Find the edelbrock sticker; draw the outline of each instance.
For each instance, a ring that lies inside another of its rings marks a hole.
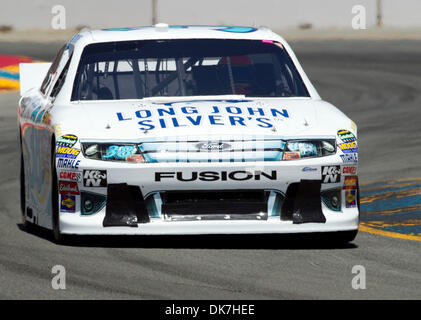
[[[322,183],[336,183],[340,182],[341,174],[341,170],[340,166],[322,166]]]
[[[346,176],[344,180],[343,189],[349,190],[350,189],[356,189],[358,184],[358,177],[356,176]]]
[[[62,194],[72,194],[76,195],[80,194],[79,191],[77,182],[69,181],[59,181],[59,193]]]

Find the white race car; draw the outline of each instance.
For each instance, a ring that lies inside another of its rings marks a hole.
[[[340,241],[352,241],[357,233],[359,221],[359,193],[357,173],[358,152],[356,124],[334,106],[322,100],[304,72],[288,44],[279,36],[265,28],[210,26],[171,26],[160,24],[153,27],[146,27],[81,31],[63,46],[52,64],[40,63],[20,64],[21,94],[18,111],[21,154],[21,206],[24,225],[36,224],[54,231],[55,238],[59,240],[62,234],[95,235],[99,234],[144,235],[303,233],[327,232]]]

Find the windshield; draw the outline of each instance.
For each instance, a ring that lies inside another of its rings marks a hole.
[[[195,96],[208,95],[243,95],[247,97],[308,97],[309,95],[298,72],[288,54],[281,44],[272,41],[260,40],[204,39],[178,39],[174,40],[155,40],[112,42],[87,45],[83,51],[73,87],[72,100],[96,100],[141,99],[147,97]]]

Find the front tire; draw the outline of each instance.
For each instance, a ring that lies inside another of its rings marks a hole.
[[[335,242],[339,244],[345,244],[353,241],[356,237],[358,233],[358,228],[357,230],[345,231],[338,232],[335,236]]]
[[[20,205],[22,220],[22,224],[25,229],[28,230],[32,227],[32,223],[27,220],[26,196],[26,190],[25,183],[26,185],[25,176],[25,169],[24,164],[23,155],[21,152],[20,171]]]
[[[51,174],[52,180],[51,186],[52,212],[52,226],[54,239],[58,243],[62,242],[63,238],[60,229],[59,205],[59,195],[57,181],[57,176],[55,156],[55,143],[54,140],[52,145],[54,149],[52,151],[51,169],[52,175]]]

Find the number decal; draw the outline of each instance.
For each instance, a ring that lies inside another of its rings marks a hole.
[[[119,148],[120,147],[116,145],[112,145],[107,148],[107,153],[101,157],[104,159],[109,159],[113,158],[116,154]]]
[[[124,158],[124,159],[131,155],[133,152],[134,147],[132,146],[122,146],[124,147],[120,147],[120,149],[117,155],[118,158]]]
[[[101,157],[104,159],[125,159],[129,156],[132,155],[135,150],[134,146],[122,146],[112,145],[107,148],[107,153]]]

